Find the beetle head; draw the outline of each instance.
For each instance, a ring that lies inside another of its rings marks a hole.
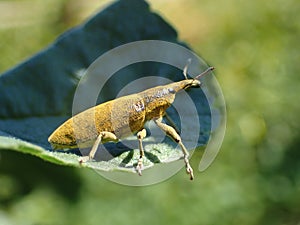
[[[201,84],[200,79],[199,81],[200,77],[201,77],[205,75],[211,71],[214,70],[214,67],[210,67],[203,72],[195,77],[196,78],[191,79],[191,81],[188,86],[188,88],[193,87],[191,88],[195,87],[193,88],[199,88]],[[188,67],[191,62],[191,59],[188,59],[186,66],[184,67],[183,74],[186,80],[189,80],[187,76],[187,71]]]
[[[210,67],[200,74],[196,76],[196,77],[192,79],[188,79],[187,76],[186,71],[187,73],[187,66],[184,70],[184,75],[186,79],[187,80],[189,81],[185,88],[183,89],[190,88],[199,88],[201,85],[200,77],[204,76],[205,75],[211,71],[214,70],[214,67]]]

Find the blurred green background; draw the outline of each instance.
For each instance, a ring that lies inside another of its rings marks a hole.
[[[116,184],[106,180],[98,175],[94,171],[57,166],[27,155],[11,152],[5,157],[11,157],[15,163],[6,165],[0,158],[1,167],[0,176],[0,224],[127,224],[284,224],[288,225],[300,224],[300,132],[299,78],[300,68],[300,5],[298,0],[250,1],[228,0],[215,1],[151,0],[151,8],[165,18],[179,32],[179,38],[188,43],[196,53],[202,56],[210,64],[217,68],[216,75],[224,93],[228,112],[227,130],[223,145],[217,158],[209,169],[202,173],[196,172],[196,181],[190,182],[187,178],[184,170],[163,183],[146,187],[129,187]],[[67,29],[80,23],[112,1],[94,0],[7,0],[0,2],[0,73],[16,65],[54,41],[56,37]],[[194,153],[191,164],[197,168],[202,153]]]

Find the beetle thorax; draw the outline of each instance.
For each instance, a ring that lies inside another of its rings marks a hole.
[[[146,111],[146,120],[150,120],[154,118],[163,116],[165,112],[165,111],[173,102],[175,98],[175,92],[173,88],[167,85],[165,86],[160,86],[153,88],[147,90],[147,92],[142,92],[140,93],[143,99],[145,105]]]

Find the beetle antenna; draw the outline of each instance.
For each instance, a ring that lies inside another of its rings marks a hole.
[[[198,79],[203,76],[215,69],[214,67],[210,67],[203,72],[195,77],[194,80],[197,79]]]
[[[184,74],[185,79],[189,79],[187,77],[187,73],[188,67],[191,63],[191,58],[188,59],[183,71],[183,76]]]

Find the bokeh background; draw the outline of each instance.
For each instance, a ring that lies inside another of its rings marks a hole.
[[[287,225],[300,224],[300,132],[299,128],[300,120],[299,88],[300,76],[300,5],[298,0],[250,1],[228,0],[215,1],[153,0],[149,2],[153,10],[158,13],[178,31],[179,38],[188,43],[195,52],[216,68],[216,75],[223,90],[227,105],[228,118],[226,134],[222,148],[217,158],[210,168],[202,173],[196,171],[196,181],[190,182],[187,178],[184,170],[163,183],[146,187],[129,187],[116,184],[106,180],[90,170],[70,168],[51,164],[31,156],[12,152],[4,153],[16,163],[0,167],[0,224],[63,224],[190,224],[283,224]],[[0,74],[31,56],[52,42],[64,31],[82,22],[112,1],[96,0],[0,0]],[[193,154],[192,165],[197,168],[201,156],[201,152]]]

